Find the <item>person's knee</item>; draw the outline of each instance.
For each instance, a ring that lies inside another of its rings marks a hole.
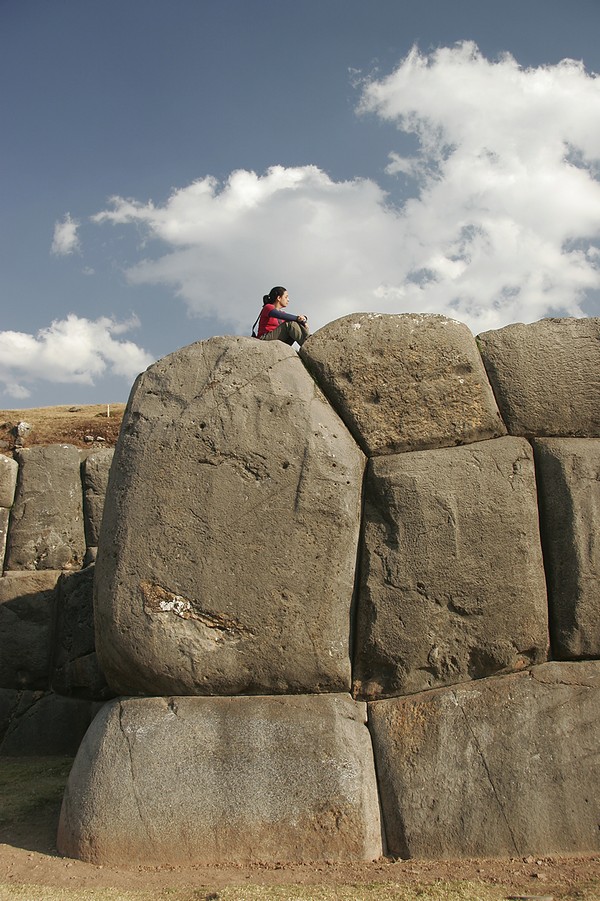
[[[290,321],[288,324],[288,334],[293,343],[294,341],[302,344],[303,336],[302,330],[298,322],[294,321]]]

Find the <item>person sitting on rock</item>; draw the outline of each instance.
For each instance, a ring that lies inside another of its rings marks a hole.
[[[307,325],[307,317],[303,315],[295,315],[285,312],[289,299],[288,291],[283,286],[277,286],[272,288],[269,294],[263,296],[263,307],[258,322],[258,338],[264,340],[280,340],[291,346],[295,341],[301,346],[310,335]]]

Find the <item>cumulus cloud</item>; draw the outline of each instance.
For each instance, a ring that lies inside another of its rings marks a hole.
[[[493,62],[484,58],[473,43],[465,43],[424,55],[414,48],[391,75],[363,82],[359,107],[366,128],[369,114],[395,123],[400,131],[417,136],[418,150],[409,158],[391,148],[387,173],[399,177],[398,188],[387,193],[372,180],[360,178],[339,183],[314,166],[272,167],[262,175],[242,170],[233,172],[223,185],[209,176],[174,192],[163,206],[117,197],[93,221],[139,227],[163,249],[128,269],[128,278],[135,284],[162,283],[172,287],[194,315],[217,317],[233,331],[246,331],[261,297],[274,284],[285,284],[292,296],[291,309],[309,314],[313,329],[333,318],[358,310],[441,312],[466,322],[476,331],[549,315],[580,315],[585,294],[600,287],[600,270],[597,243],[600,230],[600,132],[594,126],[600,114],[600,80],[574,61],[525,70],[508,54]],[[413,183],[410,199],[400,191],[407,178]]]
[[[47,382],[91,385],[100,377],[108,374],[121,376],[130,381],[141,371],[153,362],[153,357],[133,342],[115,338],[140,324],[135,317],[121,323],[107,317],[91,320],[70,314],[65,319],[54,321],[35,335],[12,331],[0,332],[0,383],[4,394],[17,398],[24,398],[30,395],[29,386],[42,379]]]
[[[76,220],[72,219],[70,213],[66,213],[62,221],[55,222],[51,253],[57,256],[66,256],[80,250],[80,242],[77,233],[80,223]]]

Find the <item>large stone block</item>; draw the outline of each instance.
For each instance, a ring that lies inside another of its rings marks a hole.
[[[600,532],[600,439],[565,438],[561,439],[540,439],[534,441],[540,499],[541,528],[547,573],[553,655],[558,658],[571,659],[600,656],[600,545],[598,539]]]
[[[473,336],[466,325],[439,315],[358,313],[334,321],[318,331],[303,345],[300,355],[362,448],[371,456],[463,444],[506,434]]]
[[[523,667],[546,659],[548,640],[546,588],[538,527],[536,490],[532,449],[524,439],[504,438],[466,446],[371,459],[366,483],[363,545],[356,630],[354,691],[360,697],[370,699],[419,691]]]
[[[30,571],[7,573],[0,579],[0,688],[9,688],[38,690],[47,689],[49,684],[53,631],[56,606],[56,586],[61,572],[44,570],[39,572]]]
[[[73,766],[64,797],[57,846],[62,854],[99,863],[196,864],[369,859],[380,857],[382,849],[377,791],[370,738],[365,725],[365,707],[344,695],[216,698],[181,697],[116,700],[107,704],[86,735]]]
[[[19,691],[12,689],[0,689],[0,755],[15,756],[75,755],[83,737],[96,713],[101,705],[84,700],[60,697],[50,692]]]
[[[280,342],[261,342],[248,338],[215,338],[185,348],[158,362],[139,378],[132,391],[115,454],[104,511],[95,582],[96,643],[100,661],[111,688],[118,694],[246,694],[349,690],[350,685],[349,624],[359,528],[364,457],[291,348]]]
[[[104,448],[88,455],[82,464],[82,476],[84,505],[83,503],[86,541],[88,547],[97,547],[109,474],[114,452],[114,448]]]
[[[426,858],[540,855],[600,851],[600,804],[596,789],[598,745],[600,741],[600,662],[549,663],[518,674],[508,675],[410,697],[369,703],[369,721],[373,739],[388,849],[393,856]]]
[[[18,463],[13,459],[0,453],[0,508],[10,508],[13,504],[18,472]]]
[[[512,435],[548,436],[600,437],[600,381],[596,375],[600,367],[600,318],[553,318],[529,324],[518,323],[480,334],[477,340],[501,413]]]
[[[19,473],[9,529],[5,565],[6,570],[64,569],[80,568],[85,550],[85,544],[82,509],[82,491],[80,473],[80,455],[78,449],[70,445],[36,446],[18,451],[16,455],[19,465]]]
[[[0,576],[3,569],[7,538],[10,513],[10,509],[13,503],[18,471],[18,465],[16,461],[0,453]]]
[[[4,562],[10,515],[10,509],[0,507],[0,577],[2,573]]]
[[[106,700],[112,696],[98,662],[95,646],[93,603],[94,564],[80,571],[62,574],[57,585],[57,607],[51,687],[58,694],[95,700]]]

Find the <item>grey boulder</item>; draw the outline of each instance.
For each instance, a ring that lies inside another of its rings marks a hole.
[[[45,570],[37,572],[28,571],[7,573],[0,579],[0,687],[8,688],[38,690],[47,689],[49,684],[56,603],[56,588],[61,572]]]
[[[95,617],[99,660],[111,687],[117,694],[269,694],[349,690],[350,684],[349,625],[360,520],[364,457],[291,348],[281,342],[263,342],[250,338],[215,338],[186,347],[155,364],[136,381],[127,407],[107,491],[95,577]]]
[[[501,412],[511,435],[600,437],[600,318],[551,318],[528,324],[518,323],[480,334],[477,340]]]
[[[109,474],[114,452],[114,448],[104,448],[88,455],[82,464],[83,502],[86,541],[88,548],[97,548]]]
[[[468,443],[502,435],[506,433],[473,336],[466,325],[439,315],[358,313],[334,321],[315,333],[301,348],[301,358],[365,452],[372,456]]]
[[[547,605],[544,571],[538,527],[537,499],[532,449],[524,439],[507,437],[465,446],[371,459],[365,489],[364,531],[356,625],[354,691],[359,698],[370,699],[415,692],[524,667],[546,659],[548,640]]]
[[[178,864],[206,864],[322,860],[361,860],[377,858],[382,854],[381,831],[372,749],[365,723],[365,707],[344,695],[216,698],[182,697],[114,700],[104,707],[85,737],[70,775],[62,805],[57,846],[61,854],[97,863]]]
[[[53,664],[51,676],[51,688],[58,694],[95,700],[107,700],[112,696],[98,662],[95,645],[93,602],[94,565],[80,571],[61,574],[57,587],[57,607],[54,642]]]
[[[15,460],[0,453],[0,575],[3,569],[7,538],[10,513],[10,509],[13,503],[18,471],[18,465]]]
[[[13,459],[0,453],[0,508],[10,508],[13,504],[18,472],[18,463]]]
[[[73,445],[36,446],[16,452],[19,469],[16,492],[9,527],[5,565],[7,570],[64,569],[80,569],[85,551],[79,450]]]
[[[0,689],[0,756],[74,756],[92,720],[99,708],[98,704],[86,700],[61,697],[51,692],[20,691],[13,689]]]
[[[524,672],[409,697],[369,703],[369,724],[372,731],[388,850],[393,856],[425,858],[544,855],[600,851],[600,805],[597,790],[597,750],[600,739],[600,662],[549,663]]]
[[[600,531],[600,439],[564,438],[564,439],[535,439],[534,446],[540,495],[540,520],[547,573],[553,655],[560,659],[574,659],[600,656],[600,550],[597,537]]]

